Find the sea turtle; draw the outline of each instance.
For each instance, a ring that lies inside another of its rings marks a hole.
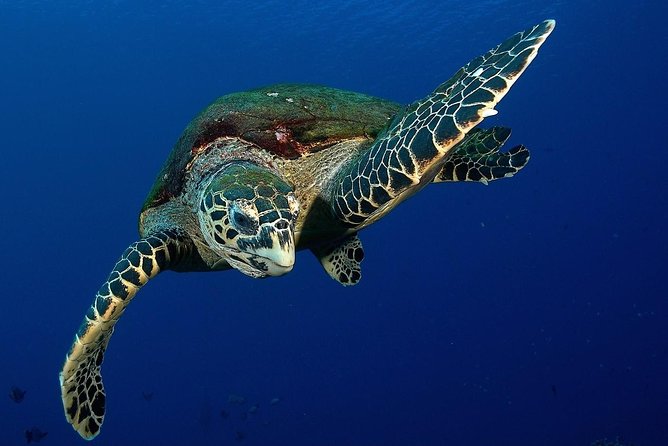
[[[389,212],[401,202],[432,182],[461,181],[485,182],[513,175],[527,163],[530,154],[522,145],[501,153],[500,148],[511,132],[505,128],[475,129],[484,118],[496,114],[494,108],[536,55],[537,51],[555,26],[550,19],[517,34],[480,57],[475,58],[425,98],[403,107],[393,102],[353,92],[312,85],[278,85],[220,97],[192,121],[177,142],[151,190],[139,216],[140,239],[127,248],[99,290],[75,337],[59,377],[66,418],[84,439],[91,439],[99,433],[105,413],[105,394],[99,368],[115,324],[138,290],[161,271],[212,271],[233,268],[253,277],[279,276],[292,270],[297,249],[311,249],[331,278],[347,286],[360,281],[360,264],[364,255],[358,232]]]

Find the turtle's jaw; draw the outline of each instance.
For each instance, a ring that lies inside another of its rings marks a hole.
[[[274,277],[283,275],[289,272],[293,269],[294,263],[294,252],[291,259],[288,253],[282,254],[278,256],[270,257],[268,256],[273,254],[273,253],[266,256],[261,256],[258,260],[264,263],[266,267],[265,275]]]
[[[289,272],[293,269],[295,258],[294,242],[285,248],[271,249],[259,249],[256,253],[258,260],[263,261],[267,268],[266,273],[270,276],[280,276]]]
[[[291,271],[295,262],[295,250],[294,235],[292,228],[278,229],[265,227],[258,237],[249,238],[238,240],[238,251],[228,257],[228,261],[232,267],[247,275],[254,277],[281,276]]]

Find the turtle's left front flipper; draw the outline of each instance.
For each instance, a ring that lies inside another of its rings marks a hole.
[[[104,354],[115,324],[139,289],[160,272],[166,269],[174,268],[180,261],[187,257],[193,248],[191,240],[177,230],[167,230],[152,235],[134,243],[127,248],[106,281],[99,290],[75,337],[60,374],[61,394],[67,420],[84,439],[93,439],[99,432],[104,418],[106,398],[100,370]]]
[[[510,135],[511,129],[503,127],[493,127],[489,129],[476,128],[470,131],[462,141],[456,145],[443,167],[432,182],[465,181],[480,182],[486,184],[490,181],[498,179],[511,177],[528,163],[530,155],[528,149],[522,145],[514,147],[506,152],[502,152],[501,148]]]
[[[331,189],[334,214],[344,227],[356,230],[361,229],[384,215],[403,200],[433,181],[455,146],[477,125],[485,118],[496,114],[495,106],[505,95],[535,57],[539,48],[555,27],[554,20],[547,20],[522,32],[516,34],[483,55],[474,59],[463,67],[449,80],[439,86],[431,95],[408,106],[404,111],[397,114],[385,132],[353,162],[343,167],[337,174]]]

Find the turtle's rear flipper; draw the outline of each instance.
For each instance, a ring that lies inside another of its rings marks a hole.
[[[163,231],[135,242],[125,251],[106,281],[99,290],[75,337],[60,374],[61,392],[66,418],[83,438],[90,440],[98,434],[104,418],[105,408],[105,393],[100,372],[103,356],[117,320],[124,312],[125,308],[140,288],[161,271],[174,266],[192,247],[191,241],[177,231]]]
[[[486,184],[490,181],[513,176],[529,162],[529,152],[527,148],[521,145],[514,147],[506,152],[500,152],[501,148],[510,135],[511,129],[503,127],[493,127],[488,129],[474,128],[453,150],[453,154],[449,156],[441,170],[432,182],[461,181],[474,181]]]
[[[361,263],[364,257],[364,253],[361,241],[356,233],[341,240],[310,249],[319,260],[321,264],[330,277],[345,286],[354,285],[358,283],[361,278]]]

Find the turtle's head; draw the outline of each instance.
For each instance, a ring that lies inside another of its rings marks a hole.
[[[252,277],[278,276],[287,273],[293,268],[295,257],[294,227],[299,210],[299,205],[291,186],[269,169],[244,161],[238,161],[225,166],[214,176],[202,192],[198,215],[201,230],[210,248],[236,269]]]

